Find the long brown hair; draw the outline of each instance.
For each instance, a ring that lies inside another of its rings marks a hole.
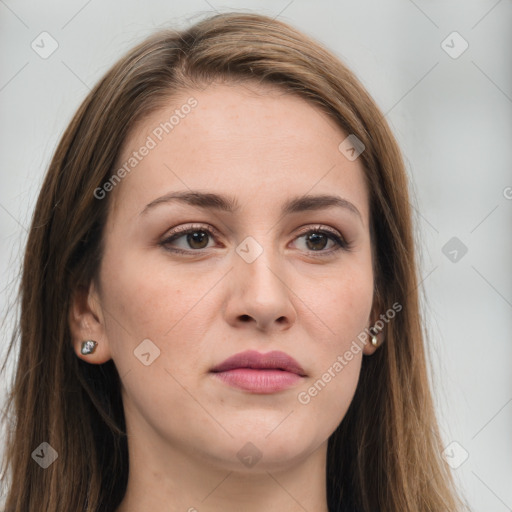
[[[126,488],[129,463],[119,376],[112,360],[102,365],[85,364],[73,353],[68,317],[73,292],[95,280],[102,255],[102,235],[109,208],[109,199],[98,200],[93,192],[113,175],[120,149],[134,125],[169,101],[178,92],[204,86],[217,80],[238,81],[248,80],[275,85],[322,108],[346,134],[354,134],[366,147],[361,157],[370,196],[371,232],[375,269],[375,299],[382,307],[399,302],[403,310],[385,326],[385,341],[373,356],[363,358],[359,384],[349,410],[328,443],[327,488],[330,510],[348,510],[348,505],[365,512],[439,512],[463,510],[455,493],[449,469],[441,455],[442,447],[430,392],[418,296],[419,283],[407,179],[400,150],[381,111],[351,71],[322,46],[286,24],[261,15],[230,13],[210,17],[183,31],[162,30],[141,42],[112,67],[85,99],[66,130],[52,160],[36,204],[25,253],[20,291],[20,320],[10,348],[19,342],[17,367],[4,418],[10,424],[2,480],[8,484],[6,508],[9,512],[46,511],[111,511],[119,505]],[[44,441],[58,452],[58,460],[43,470],[30,455]]]

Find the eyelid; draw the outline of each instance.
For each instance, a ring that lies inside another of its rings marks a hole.
[[[164,237],[168,238],[175,235],[179,233],[185,233],[189,231],[194,229],[199,230],[210,231],[218,237],[222,236],[217,230],[211,226],[206,224],[197,224],[193,223],[189,225],[182,225],[172,229],[169,235],[164,235]],[[313,225],[306,225],[302,230],[301,228],[297,236],[301,236],[313,230],[326,231],[341,238],[345,241],[345,237],[337,230],[321,224],[315,224]]]
[[[205,224],[192,223],[188,225],[187,224],[172,228],[167,235],[164,235],[164,238],[169,238],[175,235],[182,233],[186,233],[194,230],[201,231],[210,232],[218,237],[222,236],[216,229],[209,225]]]
[[[320,224],[315,224],[311,225],[308,225],[301,230],[297,236],[301,236],[308,233],[308,232],[318,230],[318,231],[327,232],[332,234],[345,240],[345,239],[341,233],[337,230],[328,226],[327,226]]]

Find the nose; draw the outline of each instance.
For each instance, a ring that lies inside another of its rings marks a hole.
[[[289,329],[296,322],[296,311],[291,299],[294,295],[289,283],[287,283],[283,267],[276,257],[270,255],[271,250],[264,250],[262,254],[255,260],[249,263],[236,253],[234,263],[234,268],[230,275],[231,283],[227,305],[225,312],[228,323],[233,326],[239,327],[252,324],[257,329],[263,331],[277,331]]]

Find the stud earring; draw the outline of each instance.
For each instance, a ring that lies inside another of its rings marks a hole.
[[[91,340],[87,340],[82,342],[81,347],[81,353],[84,355],[88,355],[94,353],[98,344],[96,341]]]
[[[372,328],[370,328],[371,336],[371,342],[372,346],[376,347],[378,344],[378,340],[375,334],[373,333],[374,329]]]

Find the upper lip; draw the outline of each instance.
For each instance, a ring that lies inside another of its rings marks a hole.
[[[221,372],[241,368],[264,369],[278,369],[297,374],[301,376],[307,376],[304,370],[297,361],[287,354],[281,351],[273,351],[262,354],[254,350],[249,350],[233,355],[212,369],[211,372]]]

